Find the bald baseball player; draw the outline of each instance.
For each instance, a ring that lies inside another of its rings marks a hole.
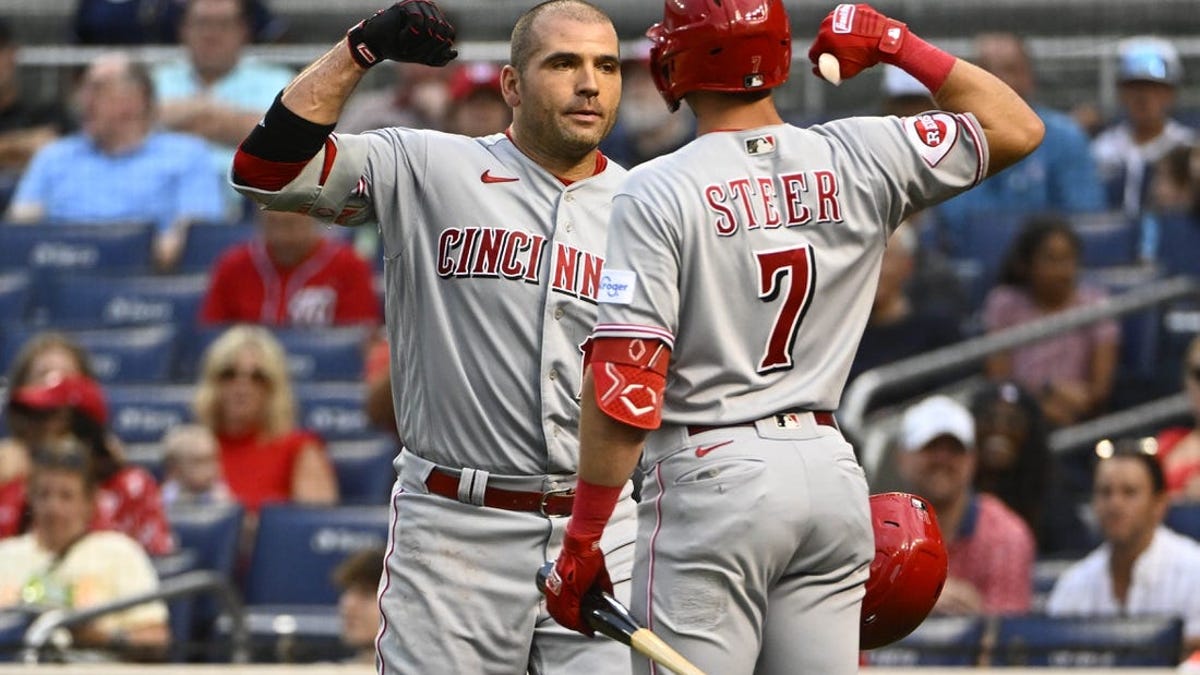
[[[684,100],[697,116],[697,138],[684,148],[634,168],[614,199],[599,316],[590,345],[583,394],[580,477],[566,540],[548,584],[548,607],[557,621],[580,630],[580,595],[607,578],[601,535],[640,453],[647,475],[640,515],[631,612],[705,672],[723,675],[842,675],[857,672],[860,609],[873,550],[866,481],[852,449],[838,430],[833,414],[869,313],[885,241],[905,216],[961,192],[1030,153],[1041,141],[1042,123],[1022,100],[995,77],[923,41],[904,25],[862,4],[837,6],[822,23],[809,57],[833,54],[845,79],[881,61],[898,65],[926,85],[941,109],[913,117],[852,118],[803,129],[783,123],[771,92],[788,78],[791,36],[782,0],[668,0],[662,23],[650,28],[651,64],[660,91],[673,111]],[[639,656],[634,672],[650,669]]]
[[[510,63],[502,68],[501,86],[514,118],[505,133],[476,138],[396,127],[355,135],[331,134],[344,102],[369,68],[387,59],[441,66],[454,58],[454,30],[431,1],[405,0],[364,20],[292,82],[241,146],[233,166],[234,185],[269,209],[306,212],[340,224],[378,223],[385,259],[386,317],[395,408],[405,459],[391,503],[391,531],[380,594],[382,625],[377,641],[379,671],[384,674],[628,674],[631,663],[622,645],[569,632],[549,617],[531,580],[538,563],[557,554],[574,500],[581,365],[580,348],[595,322],[611,197],[625,172],[596,150],[615,122],[621,84],[617,34],[606,14],[582,0],[552,0],[526,11],[513,28]],[[627,595],[636,529],[628,484],[603,543],[619,593]]]

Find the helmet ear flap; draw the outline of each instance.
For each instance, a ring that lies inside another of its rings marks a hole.
[[[649,67],[654,84],[671,112],[678,111],[680,104],[679,98],[672,90],[671,66],[665,55],[667,50],[668,42],[663,24],[659,23],[654,25],[647,31],[646,36],[652,43],[649,56]]]

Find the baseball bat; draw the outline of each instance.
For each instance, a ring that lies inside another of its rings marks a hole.
[[[821,74],[827,81],[836,86],[840,85],[841,81],[840,69],[840,65],[836,56],[830,53],[822,53],[818,59],[818,69]]]
[[[581,608],[585,619],[592,629],[626,645],[677,675],[706,675],[702,671],[677,652],[651,631],[638,623],[624,606],[609,594],[593,587],[582,599]],[[547,561],[537,572],[537,586],[544,594],[546,581],[554,566],[553,561]]]

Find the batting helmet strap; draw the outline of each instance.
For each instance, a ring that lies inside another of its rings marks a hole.
[[[742,92],[765,90],[778,86],[787,80],[791,59],[791,41],[790,28],[782,0],[666,0],[663,21],[651,27],[646,34],[652,44],[650,56],[652,74],[657,87],[671,109],[676,111],[684,94],[695,91]]]
[[[870,505],[876,552],[871,566],[862,608],[860,638],[860,649],[872,649],[892,643],[911,633],[928,615],[937,601],[947,576],[948,558],[933,509],[924,499],[910,494],[894,492],[870,496]]]

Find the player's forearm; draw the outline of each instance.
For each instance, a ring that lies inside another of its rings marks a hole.
[[[645,440],[646,432],[615,420],[599,409],[595,399],[594,382],[589,371],[585,376],[581,400],[581,417],[579,478],[590,483],[611,487],[622,486],[627,482],[635,469]]]
[[[316,124],[328,125],[336,123],[346,102],[367,71],[351,58],[346,40],[342,39],[335,46],[305,69],[284,89],[282,100],[286,107],[300,117]]]
[[[995,76],[968,62],[958,59],[943,84],[933,96],[939,108],[952,112],[970,112],[975,116],[983,129],[987,141],[989,157],[988,176],[993,174],[1021,160],[1038,147],[1044,134],[1044,126],[1040,118],[1019,95]]]

